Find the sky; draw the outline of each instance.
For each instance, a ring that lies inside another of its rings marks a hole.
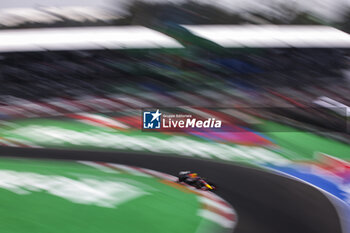
[[[339,19],[342,15],[345,8],[350,6],[350,0],[214,0],[193,0],[198,2],[212,4],[231,12],[241,12],[254,10],[260,12],[266,12],[269,14],[274,14],[278,11],[275,6],[281,3],[303,10],[309,11],[322,18],[331,21]],[[133,0],[0,0],[0,8],[16,8],[42,6],[56,6],[60,7],[65,6],[79,6],[102,7],[116,7],[122,8],[127,3],[131,2]],[[181,3],[187,0],[141,0],[147,2],[168,2]]]

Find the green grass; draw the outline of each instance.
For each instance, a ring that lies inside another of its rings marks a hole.
[[[181,233],[185,232],[194,233],[202,219],[196,215],[199,205],[195,194],[184,192],[162,183],[154,178],[142,177],[124,173],[116,174],[106,173],[91,167],[82,164],[61,162],[17,159],[0,159],[0,171],[7,170],[19,172],[28,172],[48,176],[60,176],[76,180],[84,178],[94,179],[105,181],[127,182],[140,188],[149,194],[139,197],[120,204],[113,208],[109,208],[85,204],[79,204],[51,194],[44,190],[34,191],[22,195],[12,192],[0,185],[0,232],[5,233],[90,233],[106,233],[111,232],[142,233],[146,232],[159,233]]]
[[[276,144],[287,151],[286,152],[287,154],[288,152],[293,159],[298,160],[313,159],[314,153],[319,152],[325,153],[343,159],[350,160],[350,146],[347,144],[328,138],[311,133],[300,130],[287,126],[272,122],[265,121],[265,125],[261,126],[261,130],[263,130],[264,134],[273,139]],[[280,132],[273,132],[272,128],[273,129],[278,129]]]

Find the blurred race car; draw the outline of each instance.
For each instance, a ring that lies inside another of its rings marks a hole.
[[[213,184],[208,182],[203,178],[199,176],[197,175],[199,174],[189,171],[180,171],[178,175],[178,182],[187,184],[196,188],[199,189],[206,191],[215,191],[216,189],[216,188]]]

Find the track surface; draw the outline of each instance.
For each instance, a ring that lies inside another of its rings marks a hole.
[[[315,188],[293,180],[256,169],[230,164],[190,158],[166,156],[162,156],[147,154],[134,154],[114,152],[79,151],[58,150],[0,147],[0,156],[9,156],[58,159],[87,160],[114,162],[124,164],[148,168],[175,175],[181,170],[192,170],[197,172],[202,176],[207,177],[218,186],[217,194],[233,205],[238,215],[238,224],[234,233],[341,233],[341,228],[338,215],[335,209],[328,199],[320,192]]]

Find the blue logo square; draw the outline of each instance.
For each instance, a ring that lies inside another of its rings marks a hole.
[[[159,112],[159,108],[158,110],[154,112],[148,111],[143,112],[143,128],[146,129],[160,129],[161,127],[161,112]]]

